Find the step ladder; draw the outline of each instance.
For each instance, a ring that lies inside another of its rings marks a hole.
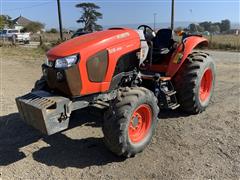
[[[175,91],[173,86],[170,80],[170,78],[160,78],[159,86],[160,91],[159,100],[159,104],[161,108],[168,109],[168,108],[173,110],[174,109],[178,108],[181,105],[179,104],[178,104],[176,95],[176,91]]]
[[[171,81],[171,77],[169,77],[162,75],[158,73],[152,72],[141,72],[141,77],[146,80],[151,80],[154,82],[155,86],[154,94],[156,95],[159,101],[159,107],[163,109],[172,109],[172,110],[177,108],[181,105],[179,104],[178,104],[176,95],[176,91],[175,91]]]

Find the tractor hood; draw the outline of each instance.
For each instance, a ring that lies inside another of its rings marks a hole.
[[[138,34],[137,31],[131,29],[123,28],[112,28],[107,30],[92,33],[83,35],[69,40],[64,42],[59,45],[56,46],[47,52],[47,56],[50,61],[53,61],[57,59],[57,58],[64,57],[75,54],[81,54],[93,52],[97,52],[100,50],[106,49],[116,44],[134,39],[139,39],[140,43],[140,39]]]

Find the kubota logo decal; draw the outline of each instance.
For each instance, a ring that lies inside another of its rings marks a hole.
[[[109,54],[111,54],[122,50],[122,47],[119,47],[115,48],[109,49]]]
[[[125,38],[129,36],[130,36],[129,32],[125,32],[125,33],[120,34],[115,37],[118,39],[120,39]]]

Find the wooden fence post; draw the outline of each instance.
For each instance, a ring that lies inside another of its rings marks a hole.
[[[43,44],[43,42],[41,34],[39,37],[40,45],[41,47]]]
[[[11,39],[12,41],[12,45],[15,46],[16,46],[16,35],[13,35]]]

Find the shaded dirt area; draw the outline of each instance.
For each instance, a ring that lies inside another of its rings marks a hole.
[[[69,130],[49,137],[44,136],[22,122],[17,111],[14,98],[27,92],[32,88],[35,80],[40,77],[41,71],[40,66],[45,57],[42,53],[33,51],[34,55],[30,56],[31,52],[25,52],[25,49],[1,49],[1,97],[0,102],[1,106],[0,117],[0,179],[97,179],[234,179],[239,180],[240,176],[240,120],[239,116],[240,106],[240,86],[239,71],[240,55],[236,53],[218,52],[211,51],[210,53],[216,61],[217,67],[217,80],[214,97],[208,109],[201,114],[193,116],[188,116],[178,111],[161,111],[160,118],[156,133],[151,143],[145,151],[133,158],[125,159],[117,157],[108,151],[105,147],[103,141],[103,135],[101,131],[102,119],[100,115],[91,117],[86,109],[75,113],[71,120],[71,126]],[[7,53],[7,51],[13,51],[13,53]]]

